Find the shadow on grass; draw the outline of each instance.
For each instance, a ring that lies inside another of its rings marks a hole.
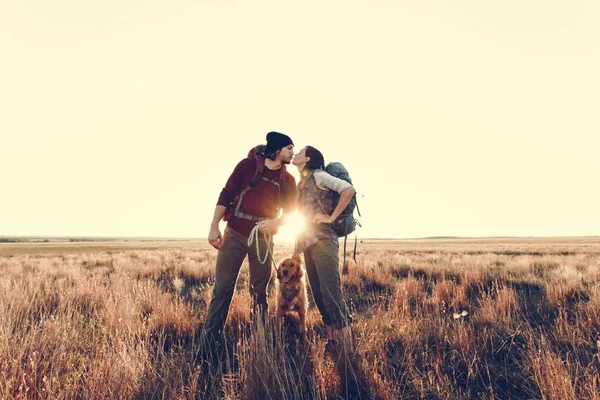
[[[449,271],[443,271],[407,266],[408,265],[403,265],[392,268],[391,271],[393,277],[399,280],[404,279],[412,275],[416,279],[424,279],[425,281],[429,280],[433,282],[434,284],[442,280],[450,280],[460,284],[461,282],[461,274]]]
[[[452,396],[459,398],[490,398],[491,393],[495,394],[494,398],[540,398],[540,394],[528,371],[523,370],[523,355],[526,350],[526,339],[524,335],[511,333],[502,326],[486,323],[489,326],[480,326],[475,330],[480,333],[472,338],[482,345],[473,346],[466,352],[455,344],[423,332],[417,343],[412,343],[410,349],[399,337],[385,344],[385,353],[390,377],[397,385],[402,394],[402,398],[413,399],[435,396],[435,377],[447,377],[452,387]],[[433,380],[430,388],[423,380],[426,376]],[[476,361],[485,360],[484,364]]]
[[[558,307],[548,301],[547,295],[544,287],[538,283],[526,282],[520,282],[506,281],[505,286],[513,288],[516,292],[519,302],[521,311],[532,328],[536,328],[551,329],[555,322],[559,312]]]

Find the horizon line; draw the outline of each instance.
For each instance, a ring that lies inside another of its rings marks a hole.
[[[4,239],[8,240],[13,239],[97,239],[108,240],[129,239],[152,240],[183,240],[190,241],[209,240],[205,237],[162,236],[122,236],[80,235],[0,235],[0,240]],[[460,239],[528,239],[543,238],[547,239],[552,238],[600,238],[600,235],[567,235],[535,236],[529,235],[525,236],[509,235],[474,236],[432,235],[434,236],[414,237],[361,237],[360,240],[427,240]],[[348,235],[351,240],[353,235]]]

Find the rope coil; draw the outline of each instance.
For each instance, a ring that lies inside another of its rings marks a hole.
[[[260,255],[259,238],[259,227],[257,224],[252,230],[248,238],[247,245],[250,246],[255,242],[256,248],[257,257],[259,262],[264,265],[268,258],[269,254],[273,255],[272,247],[273,243],[271,235],[263,233],[265,240],[267,244],[267,248],[263,260]],[[274,259],[274,257],[271,258]]]

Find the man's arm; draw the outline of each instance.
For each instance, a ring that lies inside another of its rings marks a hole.
[[[231,174],[228,179],[218,198],[217,205],[221,205],[226,207],[233,201],[235,197],[239,192],[244,184],[244,178],[245,172],[248,167],[249,160],[246,159],[239,162],[236,166]]]
[[[222,244],[222,236],[219,227],[219,222],[223,217],[225,213],[227,208],[221,205],[217,205],[214,214],[212,222],[210,228],[208,239],[209,243],[216,249],[220,249]]]
[[[214,213],[209,232],[208,241],[215,249],[220,249],[222,244],[222,236],[219,227],[219,223],[224,216],[229,205],[239,190],[243,182],[244,176],[244,167],[247,160],[242,160],[237,164],[227,181],[225,186],[220,193]]]

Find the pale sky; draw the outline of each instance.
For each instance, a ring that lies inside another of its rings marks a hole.
[[[600,23],[599,1],[284,1],[66,1],[0,0],[0,235],[206,237],[219,192],[238,161],[272,129],[291,135],[298,151],[307,144],[320,148],[327,161],[343,161],[354,180],[363,217],[359,237],[407,238],[433,236],[565,236],[600,235]]]

